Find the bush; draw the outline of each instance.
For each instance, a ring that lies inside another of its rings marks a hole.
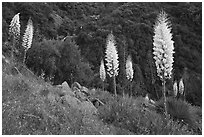
[[[199,118],[200,118],[198,114],[199,114],[199,109],[195,107],[192,106],[186,102],[180,99],[177,99],[172,97],[168,97],[167,100],[167,112],[170,114],[171,118],[172,118],[190,126],[190,128],[195,129],[193,130],[198,130],[199,128],[199,126],[197,122]],[[160,112],[164,112],[164,102],[163,98],[156,102],[157,111],[158,110]]]
[[[156,111],[148,109],[149,108],[144,107],[145,101],[143,97],[133,98],[126,97],[122,98],[123,97],[118,97],[113,99],[108,103],[102,107],[99,108],[99,116],[104,122],[108,124],[112,124],[117,127],[122,128],[134,133],[135,134],[156,134],[154,135],[163,134],[194,134],[194,132],[190,131],[189,130],[186,126],[181,125],[180,123],[176,122],[171,119],[170,121],[166,121],[164,117],[156,112]]]

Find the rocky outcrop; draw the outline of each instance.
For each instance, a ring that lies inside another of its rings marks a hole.
[[[60,98],[62,104],[67,105],[71,107],[79,110],[85,115],[94,116],[92,115],[97,115],[97,108],[102,105],[104,105],[104,103],[98,99],[97,98],[93,98],[90,96],[89,89],[85,87],[80,85],[78,82],[74,82],[70,88],[67,82],[66,81],[61,84],[56,86],[57,90],[56,91]]]
[[[57,85],[56,88],[58,88],[57,93],[60,97],[67,95],[74,96],[75,96],[75,94],[69,86],[67,82],[66,81],[61,84],[63,85]]]

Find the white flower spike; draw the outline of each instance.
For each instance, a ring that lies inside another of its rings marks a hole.
[[[128,80],[132,81],[133,77],[133,75],[134,71],[133,73],[132,61],[131,56],[129,55],[126,62],[126,76]]]
[[[184,92],[184,86],[183,79],[181,79],[179,83],[179,92],[182,96]]]
[[[103,82],[105,81],[106,77],[106,73],[105,69],[104,62],[105,61],[101,60],[100,71],[100,77]]]
[[[174,98],[175,97],[176,97],[178,92],[178,88],[177,81],[175,81],[173,85]]]
[[[28,50],[30,47],[31,49],[31,47],[33,36],[34,27],[33,29],[33,23],[31,19],[32,18],[29,18],[26,30],[25,31],[23,38],[23,41],[22,46],[26,49],[24,50]]]
[[[172,71],[173,67],[173,62],[174,44],[173,46],[174,42],[172,39],[171,28],[170,22],[168,21],[167,14],[163,11],[158,15],[157,20],[157,21],[154,27],[154,32],[155,34],[153,39],[154,41],[153,46],[154,44],[153,50],[154,50],[153,54],[154,54],[155,63],[157,68],[157,72],[158,76],[162,79],[167,79],[171,78]]]
[[[118,75],[119,67],[118,55],[117,50],[115,44],[115,42],[113,34],[112,33],[108,35],[107,40],[107,46],[106,53],[105,58],[106,56],[105,60],[107,61],[106,66],[107,64],[107,72],[110,77],[115,76],[117,76]]]
[[[19,17],[20,13],[17,13],[12,19],[11,24],[10,22],[9,33],[10,36],[14,36],[14,39],[17,40],[19,39],[20,33],[20,22]]]

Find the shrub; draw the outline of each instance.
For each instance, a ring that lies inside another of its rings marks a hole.
[[[197,122],[199,118],[198,113],[199,115],[199,109],[191,106],[191,105],[186,102],[182,100],[171,97],[168,97],[167,100],[167,108],[168,112],[172,118],[190,126],[192,129],[197,130],[199,128]],[[164,108],[163,103],[163,98],[156,102],[157,111],[158,109],[160,112],[163,111]]]
[[[154,135],[163,134],[194,134],[194,132],[193,131],[189,131],[188,127],[184,126],[181,124],[177,122],[172,119],[169,120],[171,121],[166,121],[164,117],[153,110],[151,110],[145,107],[144,106],[145,101],[143,97],[134,98],[124,97],[117,97],[104,106],[99,108],[99,116],[104,122],[108,124],[112,124],[117,127],[125,129],[134,133],[135,134],[156,134]]]

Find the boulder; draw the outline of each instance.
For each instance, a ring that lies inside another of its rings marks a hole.
[[[80,107],[81,109],[81,101],[78,99],[74,97],[69,95],[66,95],[62,97],[63,103],[64,104],[66,104],[73,108],[79,109]]]
[[[81,86],[78,82],[74,82],[71,86],[71,88],[72,90],[77,89],[81,90],[79,89],[81,89]]]
[[[81,101],[86,101],[87,99],[86,95],[80,91],[79,90],[77,91],[76,89],[75,93],[75,97],[79,99]]]
[[[85,101],[81,103],[81,108],[80,108],[83,114],[88,115],[96,115],[98,112],[97,108],[90,102],[89,101]]]
[[[74,92],[72,90],[69,86],[67,82],[66,81],[62,83],[61,87],[61,91],[59,92],[60,96],[63,96],[67,94],[71,96],[75,96]]]
[[[83,86],[82,86],[80,90],[80,91],[86,95],[87,96],[89,96],[90,95],[89,90],[89,89]]]

